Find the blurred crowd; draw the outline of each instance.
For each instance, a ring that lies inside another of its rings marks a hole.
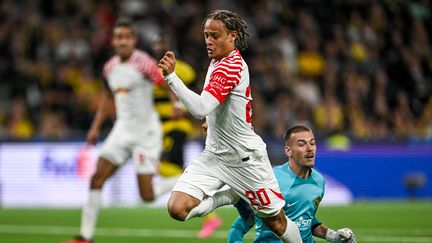
[[[195,90],[201,91],[208,63],[201,27],[202,21],[208,12],[214,9],[230,9],[240,14],[248,22],[249,47],[243,54],[250,71],[253,95],[254,129],[263,136],[280,138],[288,126],[300,123],[310,126],[322,137],[340,136],[359,141],[375,141],[432,140],[432,4],[426,0],[387,1],[297,0],[243,0],[239,1],[163,0],[159,1],[143,0],[43,0],[25,1],[3,0],[0,4],[0,140],[80,139],[84,138],[98,106],[99,92],[102,88],[101,71],[104,62],[113,54],[110,45],[110,30],[118,17],[129,17],[134,21],[140,40],[139,47],[151,53],[152,43],[158,35],[166,36],[177,56],[191,65],[198,72]]]

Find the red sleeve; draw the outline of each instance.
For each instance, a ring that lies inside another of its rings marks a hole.
[[[137,55],[134,56],[131,60],[133,64],[138,70],[142,75],[150,79],[153,83],[157,85],[161,84],[164,80],[164,79],[158,67],[156,62],[152,57],[145,53],[141,51],[138,51]]]
[[[221,104],[233,89],[239,84],[241,76],[242,66],[242,62],[241,58],[231,59],[225,60],[216,66],[214,70],[212,71],[208,85],[203,89],[213,95]]]
[[[119,59],[114,56],[115,57],[110,58],[104,65],[102,73],[104,79],[107,80],[108,80],[108,76],[111,71],[116,65],[119,61],[117,60]]]

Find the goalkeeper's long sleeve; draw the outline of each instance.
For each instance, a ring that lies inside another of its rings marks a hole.
[[[228,243],[242,243],[244,242],[243,238],[246,233],[251,229],[246,223],[239,215],[232,225],[228,233]]]
[[[178,76],[174,72],[164,77],[170,87],[180,100],[186,107],[193,116],[198,119],[203,119],[207,115],[214,109],[219,105],[219,101],[212,95],[206,91],[203,91],[200,96],[188,88]]]

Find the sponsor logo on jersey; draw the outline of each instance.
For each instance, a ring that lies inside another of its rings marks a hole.
[[[122,87],[117,88],[114,92],[116,94],[125,94],[129,92],[130,90],[130,89]]]
[[[291,203],[287,203],[287,206],[290,207],[295,205],[298,201]]]
[[[304,216],[302,216],[295,222],[299,229],[300,228],[307,228],[311,226],[312,220],[313,219],[306,219],[302,217]]]
[[[224,84],[226,83],[226,78],[218,75],[214,75],[210,78],[214,81],[219,82],[219,83]]]

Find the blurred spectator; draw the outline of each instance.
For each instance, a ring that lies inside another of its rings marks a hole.
[[[6,126],[6,109],[5,111],[6,106],[5,102],[0,101],[0,139],[2,139],[6,138],[6,131],[7,133]]]
[[[73,60],[82,61],[87,60],[90,54],[90,48],[89,44],[86,40],[79,36],[79,31],[75,30],[70,32],[70,36],[60,41],[56,49],[56,57],[58,61]],[[70,27],[73,29],[77,28],[77,26]]]
[[[63,113],[68,121],[72,121],[73,111],[74,105],[76,101],[76,97],[74,96],[73,89],[69,81],[71,73],[71,69],[66,65],[60,65],[57,67],[55,79],[48,85],[44,91],[44,108],[45,108],[51,111]]]
[[[378,117],[382,119],[386,119],[389,115],[390,110],[389,110],[387,98],[390,93],[389,91],[388,93],[388,78],[386,73],[384,70],[380,70],[376,75],[375,80],[374,101],[373,113]]]
[[[319,105],[315,107],[314,114],[314,122],[316,127],[320,132],[324,134],[329,132],[342,131],[344,127],[344,118],[343,109],[337,100],[335,96],[331,93],[326,93],[323,101]]]
[[[57,139],[63,139],[67,138],[70,134],[69,128],[68,127],[65,122],[64,116],[52,112],[48,112],[44,114],[43,113],[41,120],[41,122],[38,129],[38,138],[47,140],[46,139],[50,140]]]
[[[275,50],[280,52],[282,56],[284,61],[289,65],[285,68],[287,68],[289,73],[295,73],[297,70],[297,45],[292,35],[292,32],[289,27],[283,26],[279,26],[278,32],[273,36],[271,40],[273,45],[278,49]]]
[[[73,0],[63,1],[38,0],[32,1],[0,1],[0,104],[13,104],[9,107],[2,107],[0,114],[0,137],[8,139],[31,139],[35,137],[64,139],[79,137],[85,134],[98,100],[98,91],[101,87],[100,75],[103,62],[110,54],[110,33],[113,22],[120,16],[127,16],[135,20],[141,47],[145,48],[159,33],[172,36],[179,55],[197,71],[197,89],[202,87],[208,58],[199,50],[206,48],[202,43],[201,21],[207,13],[215,8],[225,8],[239,12],[249,24],[249,47],[243,55],[249,64],[253,94],[254,128],[265,137],[275,135],[298,122],[320,130],[320,134],[331,136],[336,133],[354,140],[403,140],[410,139],[431,140],[432,52],[432,3],[426,0],[394,1],[302,1],[274,0],[204,1],[192,0],[186,1],[114,0],[90,1]]]
[[[318,85],[315,82],[312,78],[309,78],[305,76],[303,76],[296,79],[296,81],[292,86],[293,91],[296,96],[310,108],[313,108],[317,106],[321,101],[321,96]]]
[[[417,136],[419,139],[423,139],[427,141],[431,141],[432,139],[432,97],[430,97],[429,100],[424,108],[423,112],[419,121],[418,127]]]
[[[399,91],[397,95],[397,105],[394,111],[393,110],[394,129],[393,129],[396,135],[401,138],[409,138],[414,131],[414,117],[409,107],[409,103],[407,94],[403,91]]]
[[[297,60],[299,73],[305,75],[315,77],[322,75],[325,65],[325,61],[322,55],[319,51],[319,38],[317,33],[313,32],[304,37],[304,48],[299,51]]]
[[[31,139],[34,134],[35,130],[34,126],[30,120],[28,114],[24,99],[16,98],[12,101],[9,119],[6,124],[7,130],[7,137],[11,139],[16,140]]]

